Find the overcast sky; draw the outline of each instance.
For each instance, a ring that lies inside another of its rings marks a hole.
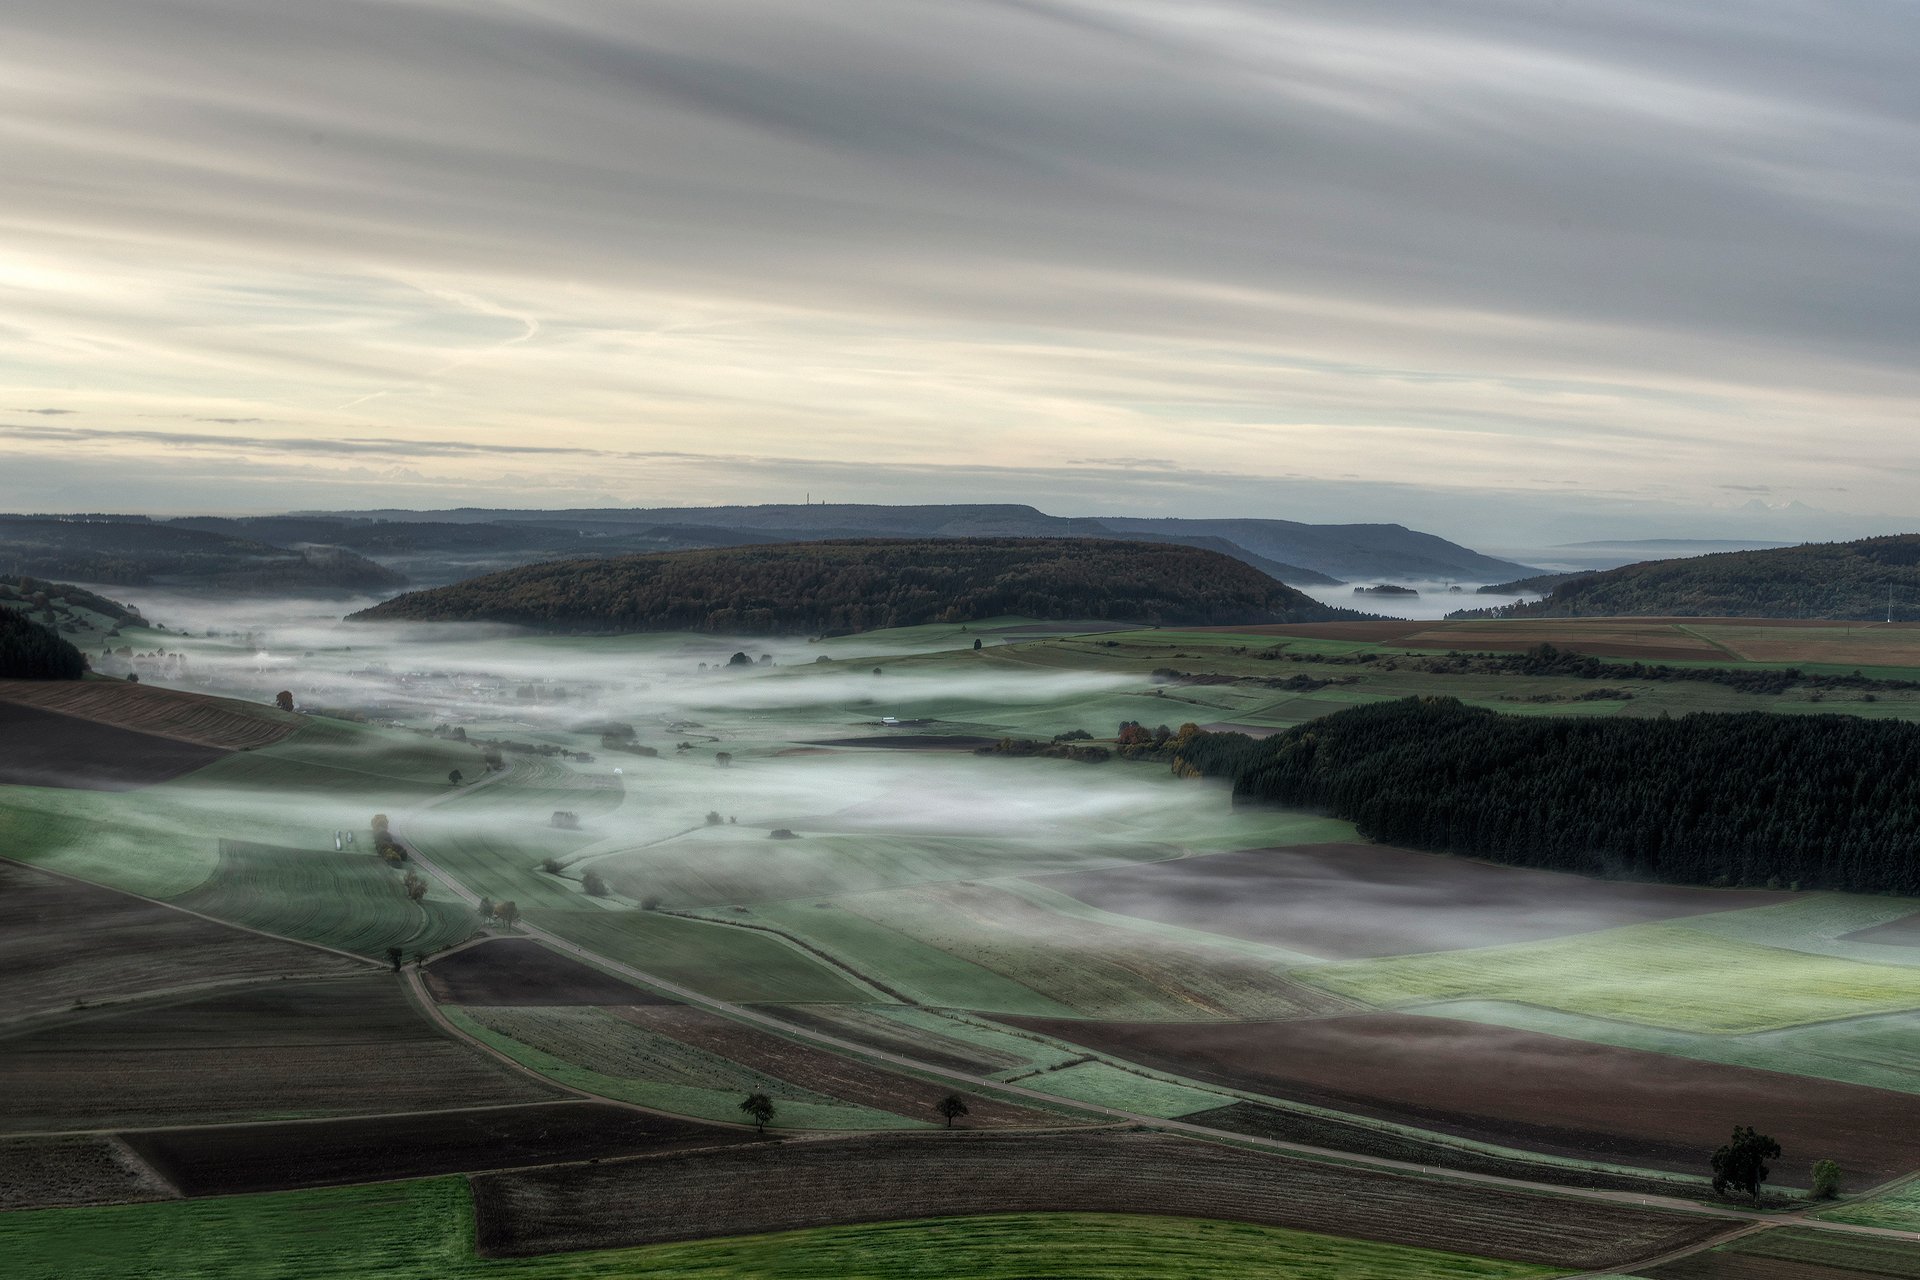
[[[1909,1],[1240,3],[1211,0],[9,0],[0,16],[0,509],[127,510],[786,501],[1028,501],[1050,510],[1401,520],[1484,545],[1639,532],[1796,536],[1911,527],[1920,457],[1920,14]]]

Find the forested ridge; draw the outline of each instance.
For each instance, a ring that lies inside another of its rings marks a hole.
[[[1199,734],[1181,748],[1175,769],[1231,779],[1236,798],[1305,807],[1354,821],[1364,835],[1386,843],[1586,874],[1700,884],[1777,885],[1920,894],[1920,725],[1842,716],[1700,713],[1676,719],[1509,716],[1442,698],[1419,698],[1355,707],[1259,741],[1235,734]]]
[[[79,679],[85,673],[85,659],[77,648],[52,629],[35,622],[20,609],[0,606],[0,678],[23,679]]]
[[[1229,556],[1184,545],[1087,539],[945,539],[868,539],[733,547],[542,564],[490,574],[445,587],[408,593],[352,616],[363,619],[500,622],[566,632],[694,631],[733,634],[813,634],[1016,616],[1190,625],[1307,621],[1362,615],[1325,606]]]
[[[1675,616],[1679,617],[1736,616],[1808,619],[1885,619],[1890,607],[1894,620],[1920,620],[1920,534],[1903,534],[1847,542],[1728,552],[1636,564],[1561,580],[1541,601],[1485,610],[1462,611],[1449,617]]]

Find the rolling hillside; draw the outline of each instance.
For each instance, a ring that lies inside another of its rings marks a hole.
[[[1562,580],[1543,600],[1489,613],[1512,617],[1651,616],[1692,617],[1767,617],[1801,619],[1886,619],[1890,608],[1894,620],[1920,620],[1920,534],[1904,534],[1847,542],[1740,551],[1636,564]]]
[[[564,632],[698,631],[739,634],[798,634],[965,621],[1012,614],[1043,619],[1086,619],[1188,625],[1317,620],[1360,615],[1329,608],[1223,554],[1184,546],[1077,539],[920,539],[810,542],[558,562],[492,574],[447,587],[409,593],[352,616],[359,619],[501,622]]]

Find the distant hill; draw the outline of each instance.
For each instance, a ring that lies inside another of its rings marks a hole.
[[[122,586],[164,586],[187,590],[264,594],[326,594],[369,593],[405,585],[405,576],[337,545],[275,545],[225,533],[136,517],[66,517],[0,516],[0,574],[20,574]]]
[[[1081,539],[915,539],[789,543],[559,562],[504,571],[445,587],[412,592],[351,616],[357,619],[498,622],[562,632],[604,633],[679,630],[729,634],[808,634],[975,620],[1005,615],[1183,625],[1215,625],[1318,620],[1362,615],[1320,604],[1233,558],[1209,550],[1167,544]]]
[[[1526,566],[1489,557],[1434,536],[1391,524],[1317,525],[1265,518],[1216,520],[1059,517],[1022,504],[875,505],[869,504],[766,504],[762,505],[645,509],[615,508],[567,510],[464,509],[429,512],[387,510],[330,514],[331,518],[441,524],[526,525],[572,531],[610,550],[629,537],[686,537],[703,528],[716,538],[742,544],[873,537],[912,538],[995,537],[1148,540],[1203,547],[1231,555],[1291,585],[1328,585],[1357,578],[1480,581],[1509,578],[1534,571]]]
[[[77,680],[85,674],[86,662],[79,650],[50,627],[33,620],[25,610],[0,607],[0,678],[36,680]]]
[[[1504,617],[1640,616],[1769,617],[1804,619],[1878,619],[1887,617],[1890,591],[1895,620],[1920,620],[1920,534],[1905,534],[1847,542],[1740,551],[1642,563],[1574,577],[1558,583],[1543,600],[1491,612]]]

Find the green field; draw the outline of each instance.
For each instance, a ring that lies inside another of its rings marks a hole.
[[[404,872],[371,853],[278,847],[224,839],[219,842],[219,866],[202,886],[173,900],[177,906],[272,933],[376,956],[397,945],[410,953],[429,953],[467,939],[481,926],[476,912],[431,879],[429,896],[416,903],[408,899],[401,884]]]
[[[1328,964],[1295,971],[1301,979],[1369,1004],[1391,1008],[1459,1000],[1505,1001],[1683,1031],[1730,1035],[1788,1027],[1832,1019],[1920,1008],[1920,971],[1762,946],[1675,924],[1649,924],[1514,946]]]
[[[1820,1218],[1839,1222],[1914,1233],[1920,1236],[1920,1182],[1908,1181],[1889,1192],[1869,1200],[1842,1205],[1818,1214]]]
[[[1121,1280],[1209,1280],[1222,1276],[1266,1280],[1492,1280],[1553,1274],[1545,1268],[1226,1222],[1108,1215],[1008,1215],[886,1223],[523,1259],[480,1260],[473,1251],[473,1213],[464,1178],[442,1178],[395,1184],[91,1209],[45,1210],[0,1214],[0,1253],[15,1280],[533,1280],[619,1280],[642,1275],[660,1280],[834,1280],[906,1276],[935,1280]]]
[[[750,1002],[861,1002],[872,997],[827,965],[775,937],[743,928],[697,922],[651,911],[545,910],[530,914],[530,921],[594,952],[724,1000]]]

